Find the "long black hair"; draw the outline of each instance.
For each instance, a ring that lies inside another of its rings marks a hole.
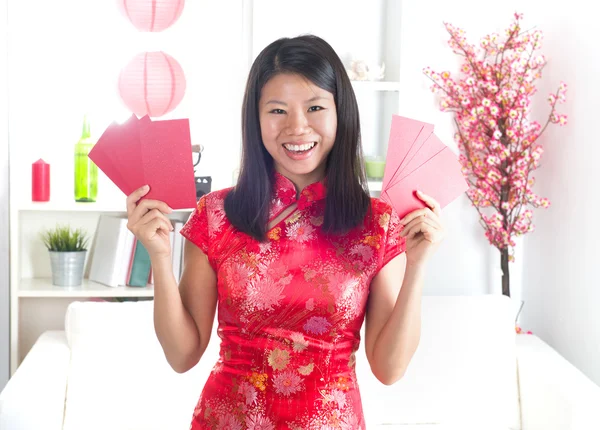
[[[274,175],[274,161],[264,146],[261,135],[258,104],[264,85],[277,74],[288,73],[302,76],[321,88],[333,94],[337,112],[337,129],[335,141],[327,160],[326,171],[326,183],[327,191],[323,228],[326,233],[342,234],[362,223],[370,207],[370,197],[367,190],[360,135],[359,111],[352,85],[339,57],[331,46],[325,40],[313,35],[303,35],[293,38],[281,38],[268,45],[255,59],[248,76],[242,110],[242,160],[237,184],[225,199],[225,210],[228,218],[235,227],[260,241],[264,241],[267,230]]]

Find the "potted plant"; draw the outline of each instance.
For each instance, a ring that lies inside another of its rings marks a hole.
[[[534,52],[541,48],[542,34],[540,30],[528,31],[521,28],[522,14],[514,14],[514,21],[502,36],[495,34],[485,36],[478,45],[468,43],[464,31],[448,23],[444,24],[450,36],[449,45],[462,59],[461,74],[454,79],[448,71],[439,73],[427,68],[423,71],[433,82],[432,90],[441,96],[440,109],[453,113],[461,164],[470,185],[467,195],[477,210],[487,238],[500,252],[502,273],[502,293],[510,298],[509,262],[513,261],[514,239],[533,230],[533,212],[527,207],[546,208],[550,206],[549,200],[533,193],[534,178],[531,173],[538,168],[543,149],[539,139],[550,123],[562,126],[567,123],[567,116],[556,111],[557,104],[566,101],[566,84],[561,82],[556,92],[548,96],[550,110],[543,125],[531,119],[532,96],[536,93],[535,81],[541,78],[546,58]]]
[[[53,229],[49,229],[41,233],[41,238],[49,252],[51,263],[53,285],[62,286],[80,286],[82,283],[85,259],[87,252],[88,236],[81,228],[73,229],[69,226],[58,226]]]

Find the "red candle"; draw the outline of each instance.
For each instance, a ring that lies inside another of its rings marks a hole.
[[[40,159],[32,164],[32,201],[49,201],[50,191],[50,165],[41,159]]]

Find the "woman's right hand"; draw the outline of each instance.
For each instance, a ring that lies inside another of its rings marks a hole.
[[[171,254],[170,232],[174,229],[171,222],[165,214],[171,213],[172,209],[164,202],[158,200],[146,199],[139,201],[149,190],[149,186],[145,185],[130,194],[126,199],[128,219],[127,227],[142,243],[148,252],[151,259],[170,258]]]

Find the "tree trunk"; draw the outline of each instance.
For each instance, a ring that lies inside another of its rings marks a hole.
[[[501,254],[501,258],[502,280],[502,294],[510,297],[510,287],[509,264],[509,252],[508,247],[500,250]]]

